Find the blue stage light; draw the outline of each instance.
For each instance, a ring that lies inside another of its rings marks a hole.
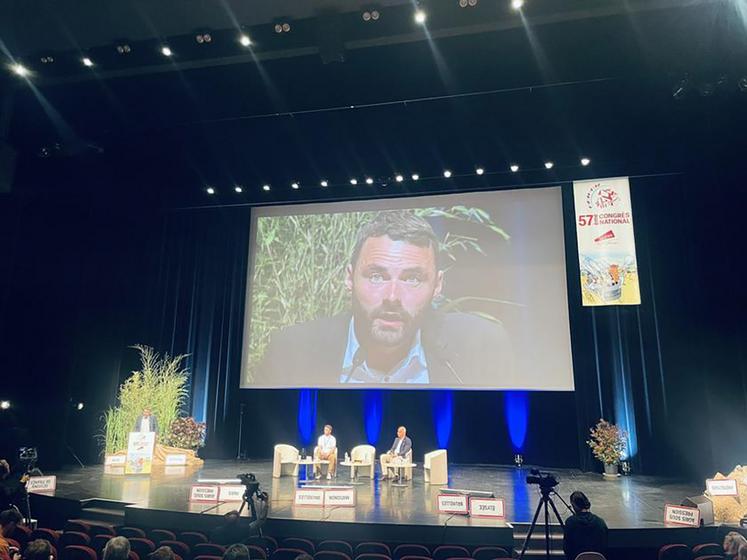
[[[515,452],[523,450],[526,438],[528,422],[528,418],[529,400],[528,393],[524,391],[509,391],[504,393],[505,411],[506,420],[508,427],[510,438]]]
[[[364,416],[366,435],[368,444],[376,446],[379,440],[383,414],[383,394],[381,390],[369,390],[364,392]]]
[[[439,448],[446,449],[448,448],[452,427],[453,413],[453,391],[433,391],[432,394],[433,419]]]
[[[300,389],[299,394],[298,415],[297,420],[298,424],[299,438],[302,445],[309,446],[313,440],[316,420],[318,389]]]

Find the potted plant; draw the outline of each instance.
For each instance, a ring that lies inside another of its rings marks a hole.
[[[616,425],[608,422],[601,418],[596,425],[590,429],[591,438],[587,442],[592,451],[594,456],[604,464],[604,475],[612,477],[618,476],[618,465],[624,455],[626,447],[627,433],[622,429]]]

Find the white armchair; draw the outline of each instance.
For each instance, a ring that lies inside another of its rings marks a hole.
[[[424,478],[425,482],[434,485],[444,485],[448,484],[448,466],[447,451],[444,449],[439,449],[425,454],[424,459]]]
[[[298,476],[299,465],[295,463],[299,460],[300,455],[298,449],[290,445],[284,444],[278,444],[274,446],[273,469],[272,477],[277,478],[283,475],[290,475],[296,477]]]
[[[370,445],[358,445],[351,450],[350,459],[353,464],[351,467],[351,479],[356,477],[356,469],[362,469],[365,474],[367,472],[369,477],[373,479],[375,476],[375,469],[376,451],[374,447]]]

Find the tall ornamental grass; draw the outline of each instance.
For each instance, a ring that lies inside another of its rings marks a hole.
[[[132,347],[140,352],[141,369],[132,373],[119,388],[119,405],[109,409],[104,415],[104,453],[113,453],[126,449],[129,434],[133,429],[137,418],[145,408],[149,408],[157,419],[159,427],[158,439],[169,444],[171,427],[188,399],[188,373],[182,366],[185,355],[173,356],[166,354],[162,356],[149,347],[139,345]]]
[[[378,212],[369,212],[263,217],[257,220],[256,249],[252,285],[248,372],[256,371],[273,331],[283,327],[339,313],[349,307],[349,297],[344,284],[345,271],[354,247],[357,233],[362,225],[372,220]],[[453,266],[464,251],[485,254],[480,244],[480,235],[486,232],[508,242],[510,236],[494,222],[489,213],[482,209],[458,205],[450,207],[413,209],[413,213],[424,218],[455,222],[470,224],[469,230],[475,230],[475,236],[447,233],[441,242],[440,249],[446,260],[446,268]],[[445,301],[437,302],[448,308],[456,308],[458,303]]]

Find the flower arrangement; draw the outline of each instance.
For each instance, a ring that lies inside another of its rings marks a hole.
[[[590,429],[591,438],[587,442],[595,457],[606,465],[614,465],[620,462],[623,458],[626,447],[627,433],[615,424],[610,423],[601,418],[596,425]]]
[[[205,445],[206,423],[196,422],[193,417],[181,417],[173,420],[168,440],[168,444],[178,448],[195,450]]]

